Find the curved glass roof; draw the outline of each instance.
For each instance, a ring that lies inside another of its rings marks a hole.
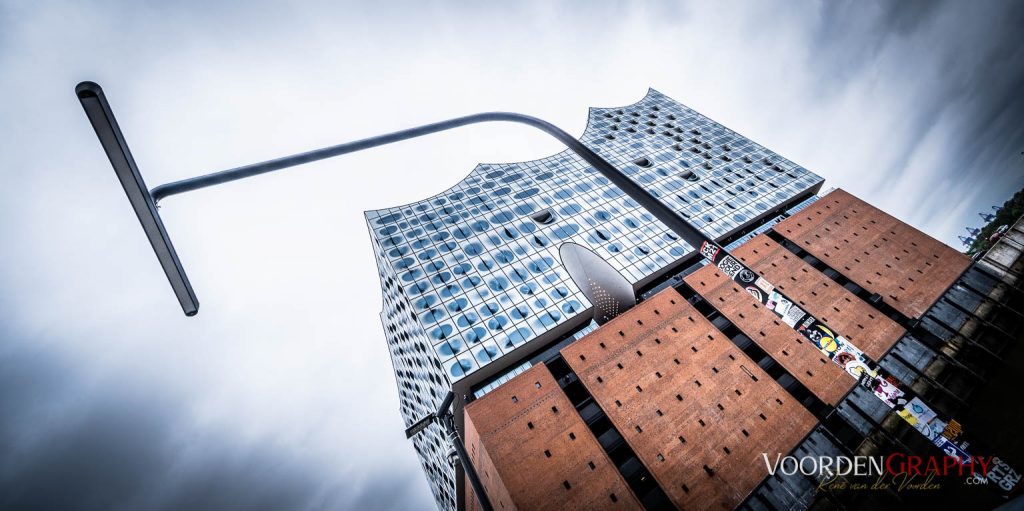
[[[557,253],[560,244],[571,241],[592,249],[636,286],[693,250],[586,163],[567,150],[542,159],[516,163],[479,165],[456,185],[429,198],[402,206],[365,212],[383,278],[394,278],[408,307],[450,383],[460,379],[592,307],[563,269]],[[732,231],[822,182],[821,178],[652,89],[637,103],[621,108],[591,108],[587,128],[580,139],[707,234],[718,237]]]

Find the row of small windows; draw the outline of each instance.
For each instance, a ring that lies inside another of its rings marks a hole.
[[[434,263],[437,259],[431,259],[431,249],[421,246],[417,258],[426,263],[417,263],[421,268],[414,268],[408,261],[404,263],[409,271],[417,269],[423,272],[422,276],[427,277],[432,280],[432,285],[437,286],[446,301],[455,301],[454,306],[455,312],[465,314],[458,302],[458,298],[452,293],[457,292],[459,288],[454,286],[454,279],[456,275],[463,275],[468,281],[462,283],[477,286],[485,283],[478,278],[470,278],[467,273],[473,271],[472,267],[466,268],[467,262],[451,263],[452,267],[444,267]],[[409,210],[415,209],[421,213],[415,220],[428,223],[435,222],[442,219],[442,215],[461,211],[462,203],[448,203],[442,198],[435,198],[433,202],[435,206],[440,206],[440,210],[427,215],[429,207],[424,204],[419,204]],[[607,243],[607,250],[613,254],[622,252],[622,247],[613,241],[615,234],[607,230],[598,228],[587,232],[588,242],[593,243]],[[502,169],[486,169],[480,168],[488,172],[481,177],[488,179],[502,181],[499,185],[508,183],[517,182],[529,174],[521,171],[506,171]],[[564,158],[557,162],[549,161],[545,163],[551,170],[540,172],[533,168],[535,174],[540,175],[548,179],[554,177],[553,171],[563,165],[576,164],[576,162]],[[475,188],[471,187],[464,192],[460,191],[451,194],[450,199],[466,201],[475,198],[465,192],[479,192],[483,189],[492,191],[496,186],[485,186],[485,183],[480,183],[480,187]],[[447,313],[444,308],[428,308],[421,313],[421,318],[425,319],[427,323],[436,323]],[[434,245],[435,254],[441,255],[446,250],[451,251],[456,247],[448,240],[430,240],[439,245]],[[652,250],[641,245],[635,247],[627,254],[632,261],[634,255],[643,258],[650,257]],[[479,219],[465,225],[470,230],[475,232],[487,229],[494,229],[493,225],[485,225],[486,219]],[[496,286],[499,291],[507,289],[511,283],[507,277],[489,279],[486,284]],[[419,281],[407,286],[408,290],[415,295],[424,293],[431,284],[424,285],[428,281]],[[531,214],[539,213],[531,203],[520,209],[520,204],[516,209],[504,211],[513,211],[521,219],[524,213]],[[539,210],[547,214],[545,219],[553,224],[559,217],[558,212],[550,208]],[[650,159],[636,161],[638,166],[650,168],[656,167]],[[469,255],[483,255],[482,251],[475,245],[470,245]],[[510,214],[499,212],[492,216],[498,217],[498,221],[508,221]],[[576,235],[583,232],[577,224],[567,228],[573,231],[570,236]],[[691,170],[691,174],[684,174],[679,177],[682,181],[689,177],[699,179],[699,175]],[[472,322],[480,320],[469,316],[462,328],[472,327]],[[519,272],[513,268],[510,273],[506,272],[508,278],[515,279]],[[516,234],[516,228],[505,231],[506,237],[511,238]],[[528,197],[537,193],[536,189],[523,190]],[[672,255],[679,257],[683,254],[682,249],[678,247],[672,248],[678,251]],[[584,187],[590,189],[590,184],[577,184],[576,187]],[[476,197],[474,206],[485,202]],[[395,252],[401,252],[404,247],[394,246]],[[532,223],[538,225],[546,225],[531,218]],[[585,168],[580,172],[593,172],[593,169]],[[502,264],[508,264],[499,259],[503,256],[498,255],[496,259]],[[489,266],[485,269],[481,268],[480,271],[490,271],[493,266]],[[627,205],[632,208],[636,206],[626,199]],[[415,280],[418,275],[409,275],[409,280]],[[460,348],[456,346],[451,352],[456,353]],[[382,243],[386,244],[393,240],[384,239]],[[470,178],[479,184],[480,178]],[[515,314],[519,309],[513,308],[511,312]],[[551,176],[543,176],[547,172],[552,172]],[[723,207],[736,207],[735,203]],[[485,358],[489,357],[492,353],[485,353]],[[497,208],[487,208],[492,212]],[[400,234],[396,230],[390,234]],[[439,333],[444,335],[443,327]],[[661,255],[655,256],[661,261]],[[560,233],[567,233],[563,229]],[[440,239],[446,235],[439,235]],[[488,261],[487,265],[494,264]],[[602,184],[601,180],[595,180]],[[403,255],[402,260],[407,259]]]

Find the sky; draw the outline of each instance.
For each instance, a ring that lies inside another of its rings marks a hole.
[[[93,1],[0,0],[0,226],[0,509],[435,509],[398,412],[397,391],[379,319],[379,284],[362,212],[417,200],[451,186],[480,162],[522,161],[558,153],[557,141],[518,125],[479,126],[367,151],[164,200],[160,212],[202,305],[198,317],[184,318],[72,90],[81,79],[101,83],[148,186],[468,113],[503,109],[533,114],[581,135],[589,106],[619,106],[636,102],[651,86],[826,178],[826,185],[845,189],[948,244],[1024,184],[1024,44],[1024,3],[1007,1],[663,2],[303,2]]]

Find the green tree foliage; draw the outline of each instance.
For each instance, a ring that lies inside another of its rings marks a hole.
[[[980,251],[988,250],[992,244],[988,240],[997,229],[1004,225],[1008,225],[1012,226],[1021,216],[1024,216],[1024,188],[1014,194],[1014,196],[1003,204],[1002,208],[995,214],[995,218],[983,227],[971,245],[965,253],[974,254]]]

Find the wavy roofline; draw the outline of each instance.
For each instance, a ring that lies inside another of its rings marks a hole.
[[[431,201],[452,192],[458,186],[463,183],[484,166],[496,166],[530,164],[560,156],[567,153],[574,154],[568,147],[560,151],[547,156],[533,159],[511,162],[500,162],[478,163],[465,175],[449,187],[425,198],[405,203],[373,209],[363,210],[364,218],[369,222],[371,213],[376,213],[381,217],[387,210],[401,209],[422,203]],[[628,105],[605,107],[588,107],[587,123],[582,133],[574,138],[582,142],[581,138],[591,130],[591,126],[595,119],[594,112],[600,110],[619,109],[630,108],[645,101],[654,94],[665,95],[650,86],[642,98]]]

